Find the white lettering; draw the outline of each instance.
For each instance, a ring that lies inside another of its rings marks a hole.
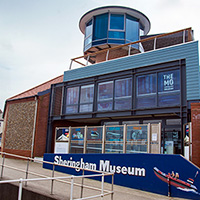
[[[143,168],[138,168],[130,167],[122,166],[124,167],[119,166],[111,165],[109,160],[103,161],[105,160],[100,160],[100,164],[99,165],[100,169],[99,170],[101,171],[115,173],[119,174],[122,173],[124,175],[128,175],[126,174],[130,175],[135,176],[133,175],[138,176],[145,176],[145,169]]]
[[[117,166],[116,169],[116,173],[121,173],[121,166]]]
[[[121,170],[122,172],[122,174],[126,175],[127,173],[127,167],[123,166]]]
[[[140,169],[142,168],[135,168],[135,175],[138,176],[145,176],[145,169],[144,168]]]
[[[100,160],[99,166],[99,170],[101,171],[115,173],[119,174],[121,173],[124,175],[141,176],[145,176],[145,169],[143,168],[128,167],[124,166],[119,166],[111,165],[109,160]],[[54,163],[56,164],[65,165],[70,167],[74,167],[77,172],[78,172],[82,169],[96,170],[97,168],[97,167],[96,163],[94,163],[84,162],[83,158],[80,159],[80,161],[74,161],[72,157],[69,158],[69,160],[63,160],[61,156],[56,155],[54,158]]]
[[[104,162],[103,160],[100,160],[100,164],[99,169],[100,171],[104,171],[109,172],[110,161],[108,161],[108,160]]]

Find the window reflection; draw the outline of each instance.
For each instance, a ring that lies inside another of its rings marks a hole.
[[[138,95],[142,95],[155,94],[156,92],[156,76],[155,74],[151,74],[149,75],[139,76],[137,77],[137,81]]]
[[[126,40],[128,40],[128,42],[136,41],[139,40],[139,23],[137,19],[133,17],[132,17],[129,15],[127,15],[126,18]]]
[[[96,108],[100,111],[107,110],[112,110],[113,94],[113,81],[111,81],[107,82],[99,83],[98,88],[98,108]]]
[[[110,127],[109,126],[107,127],[106,128],[106,138],[105,149],[105,153],[123,153],[123,126],[118,126],[112,127],[114,126]]]
[[[110,29],[119,30],[124,30],[124,15],[118,14],[110,14]]]
[[[87,130],[87,143],[86,152],[89,153],[102,153],[102,127],[88,127]]]
[[[142,108],[155,107],[156,105],[156,74],[149,74],[151,75],[147,75],[139,76],[137,78],[137,108]]]
[[[94,84],[90,84],[92,85],[81,86],[81,90],[80,105],[80,112],[91,112],[93,109],[93,105],[94,89]]]
[[[89,48],[91,47],[92,39],[92,34],[93,22],[91,19],[86,25],[85,31],[85,35],[84,48],[85,51]]]
[[[108,22],[108,13],[104,14],[98,15],[94,17],[94,29],[93,40],[104,39],[102,38],[107,38]]]
[[[86,24],[85,33],[85,38],[86,38],[92,34],[92,20],[91,20]]]
[[[73,153],[83,153],[84,144],[83,139],[84,141],[84,127],[79,127],[81,128],[76,127],[78,128],[72,128],[71,131],[71,139],[70,152]]]
[[[142,152],[147,152],[147,139],[148,141],[147,134],[147,126],[127,126],[127,153]]]
[[[73,87],[71,88],[67,88],[66,106],[66,113],[77,113],[78,111],[78,107],[79,91],[79,87]]]
[[[132,92],[132,80],[131,78],[127,78],[127,79],[116,80],[115,83],[115,109],[117,110],[130,109],[132,104],[131,102]]]

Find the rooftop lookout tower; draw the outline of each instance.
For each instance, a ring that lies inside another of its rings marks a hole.
[[[142,13],[134,9],[126,7],[120,6],[106,6],[104,7],[100,7],[89,11],[82,16],[80,20],[79,25],[81,32],[85,35],[84,42],[84,55],[91,53],[97,52],[101,50],[106,49],[123,44],[125,44],[136,41],[140,40],[141,36],[147,35],[150,29],[150,22],[148,18]],[[112,59],[127,55],[127,51],[131,51],[133,53],[138,53],[144,51],[141,43],[131,45],[131,48],[123,47],[119,49],[109,53],[109,59]],[[89,62],[93,64],[96,63],[101,62],[106,60],[106,52],[94,55],[89,58]]]

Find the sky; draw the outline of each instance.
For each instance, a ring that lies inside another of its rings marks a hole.
[[[71,58],[77,57],[83,55],[83,41],[84,37],[79,28],[79,20],[83,14],[92,9],[103,6],[114,5],[124,6],[133,8],[145,14],[149,19],[151,23],[151,29],[149,34],[154,34],[171,32],[190,27],[194,30],[194,36],[195,40],[200,40],[200,27],[199,23],[200,15],[199,9],[200,7],[200,1],[196,0],[106,0],[17,0],[0,0],[0,109],[4,110],[5,101],[9,98],[47,81],[63,74],[69,67]]]

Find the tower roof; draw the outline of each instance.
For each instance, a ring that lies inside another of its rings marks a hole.
[[[149,32],[150,28],[150,22],[148,18],[142,13],[141,12],[131,8],[122,6],[103,6],[105,7],[101,7],[93,9],[84,14],[81,18],[79,22],[79,27],[82,33],[84,34],[85,32],[85,24],[94,16],[102,14],[107,12],[118,13],[126,13],[130,15],[135,17],[135,18],[139,19],[139,22],[143,25],[144,29],[144,33],[145,35]]]

